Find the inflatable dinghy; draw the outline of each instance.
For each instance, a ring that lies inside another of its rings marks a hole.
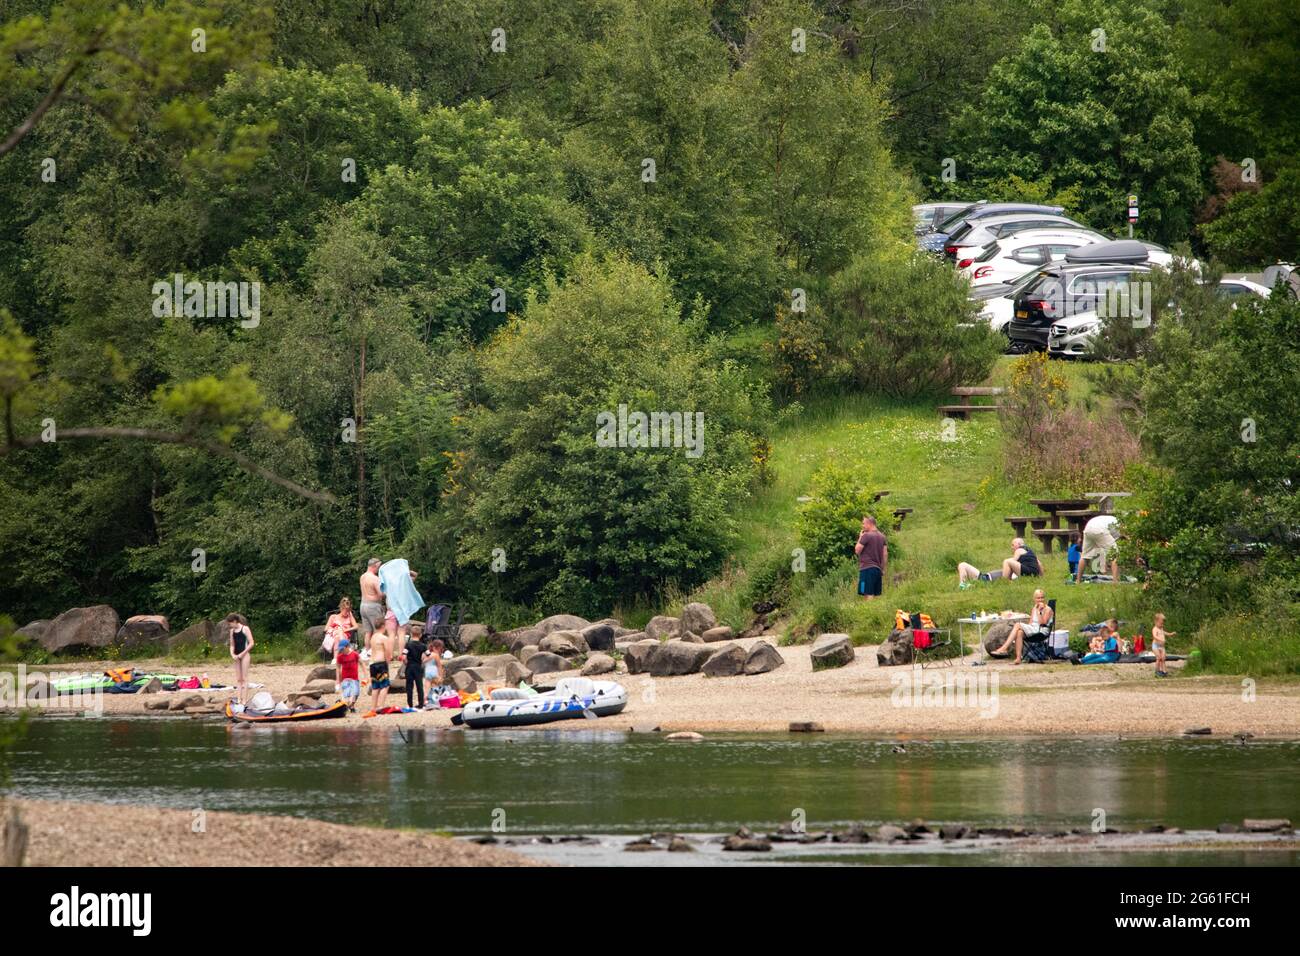
[[[629,697],[622,685],[611,681],[595,681],[585,678],[568,678],[558,682],[554,692],[529,696],[522,690],[500,689],[493,691],[490,699],[468,703],[452,722],[474,728],[525,726],[576,718],[609,716],[620,713],[626,706]]]
[[[57,694],[83,693],[98,690],[111,690],[115,689],[119,692],[130,692],[142,687],[156,677],[164,687],[175,684],[181,678],[176,675],[166,674],[144,674],[133,676],[129,680],[116,681],[107,671],[96,674],[89,673],[71,676],[54,680],[50,684],[52,691]]]
[[[251,705],[241,708],[234,701],[228,701],[225,710],[227,718],[236,721],[252,723],[291,723],[345,717],[348,712],[348,705],[341,700],[330,705],[309,709],[290,710],[286,705],[275,705],[269,711],[253,709]]]

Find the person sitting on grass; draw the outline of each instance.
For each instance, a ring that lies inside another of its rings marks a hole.
[[[982,573],[974,566],[966,562],[960,562],[958,568],[959,588],[964,590],[975,580],[992,581],[1002,577],[1012,580],[1019,576],[1041,576],[1043,572],[1037,555],[1026,546],[1023,538],[1015,537],[1011,541],[1012,555],[1003,561],[1001,571]]]
[[[1165,630],[1165,614],[1161,612],[1155,614],[1151,633],[1153,649],[1155,653],[1155,677],[1168,677],[1169,673],[1165,670],[1166,652],[1166,639],[1170,636],[1175,636],[1176,632],[1169,632]]]
[[[1114,663],[1119,659],[1119,641],[1117,633],[1117,623],[1112,620],[1104,625],[1099,635],[1094,640],[1100,644],[1101,651],[1094,650],[1082,658],[1074,658],[1072,663],[1083,664]],[[1098,645],[1093,643],[1093,647]]]
[[[1054,622],[1052,610],[1046,605],[1044,590],[1036,589],[1033,595],[1033,607],[1031,608],[1029,621],[1016,623],[1013,627],[1007,641],[991,654],[996,657],[1005,656],[1014,643],[1016,653],[1013,664],[1017,665],[1022,662],[1024,642],[1037,643],[1045,642],[1050,636]]]

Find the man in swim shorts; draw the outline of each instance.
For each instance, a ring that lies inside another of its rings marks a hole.
[[[361,601],[359,607],[359,616],[366,649],[370,649],[372,635],[382,628],[384,613],[384,600],[379,577],[377,572],[382,562],[377,558],[371,558],[367,564],[367,568],[360,578]]]

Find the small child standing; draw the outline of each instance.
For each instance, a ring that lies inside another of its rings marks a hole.
[[[1070,577],[1071,584],[1077,576],[1078,566],[1081,559],[1081,536],[1079,532],[1075,531],[1070,535],[1067,553],[1067,559]]]
[[[355,712],[355,706],[360,694],[359,669],[360,657],[348,639],[344,638],[338,642],[336,659],[341,698],[351,711]]]
[[[1155,613],[1151,634],[1153,649],[1155,653],[1155,677],[1169,677],[1165,669],[1166,653],[1165,643],[1168,636],[1176,636],[1174,632],[1167,632],[1164,627],[1165,623],[1165,613]]]

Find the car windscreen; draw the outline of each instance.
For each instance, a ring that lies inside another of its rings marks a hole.
[[[944,219],[937,227],[936,231],[944,232],[957,225],[963,218],[968,213],[976,208],[976,203],[963,207]]]

